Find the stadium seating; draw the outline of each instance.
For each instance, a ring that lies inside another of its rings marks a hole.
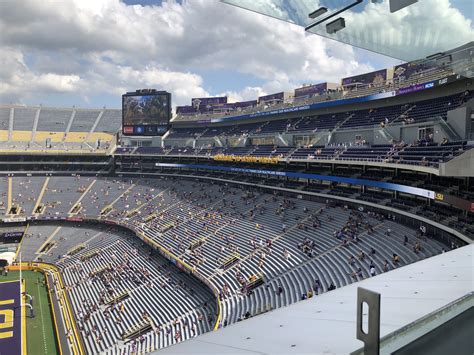
[[[452,70],[445,68],[428,65],[425,67],[418,65],[419,70],[409,70],[404,72],[404,75],[388,79],[380,84],[366,83],[362,83],[352,86],[342,86],[335,90],[330,90],[321,94],[309,98],[299,99],[295,97],[289,103],[287,101],[264,106],[260,105],[249,107],[241,111],[224,111],[218,110],[214,113],[214,108],[210,106],[209,110],[203,112],[183,113],[179,113],[174,117],[174,122],[183,121],[193,121],[232,116],[236,116],[258,112],[268,111],[295,106],[300,106],[307,105],[324,101],[334,101],[344,99],[367,96],[409,87],[421,83],[428,83],[448,76],[453,74]],[[355,127],[357,121],[355,120],[345,127]],[[267,129],[271,132],[272,125]],[[378,118],[374,117],[374,121]],[[284,128],[283,122],[282,127]]]
[[[40,202],[46,206],[37,217],[53,218],[66,217],[105,219],[134,229],[190,265],[219,290],[222,309],[221,326],[226,326],[245,318],[296,302],[316,292],[326,292],[331,284],[340,287],[370,276],[369,267],[372,261],[377,274],[439,253],[445,246],[435,240],[419,238],[418,232],[387,217],[348,209],[341,206],[271,195],[257,190],[183,180],[51,176],[47,177],[12,177],[13,202],[28,216]],[[216,320],[216,310],[211,292],[193,278],[177,271],[151,249],[129,233],[110,226],[58,222],[38,223],[31,223],[22,244],[23,260],[40,260],[56,264],[60,267],[88,353],[107,353],[114,354],[155,350],[211,330]],[[363,196],[378,201],[399,202],[389,194],[366,191]],[[337,186],[332,189],[333,194],[354,195],[361,191]],[[1,205],[6,206],[7,178],[0,182]],[[253,148],[268,157],[275,153],[273,145]],[[320,154],[334,154],[336,148],[323,148]],[[422,249],[416,253],[413,249],[415,241],[421,242]],[[416,208],[409,200],[403,200],[403,207]],[[395,252],[402,260],[393,265],[392,258]],[[316,279],[322,284],[317,291],[313,285]],[[391,147],[381,146],[374,149],[384,152]],[[409,244],[404,246],[404,236],[408,236]],[[136,149],[147,153],[146,146]],[[365,256],[362,260],[358,258],[362,251]],[[354,262],[347,262],[352,255]]]

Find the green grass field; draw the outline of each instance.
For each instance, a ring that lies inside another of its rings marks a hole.
[[[35,318],[29,318],[30,312],[28,308],[26,309],[27,341],[27,351],[28,355],[53,355],[58,354],[53,319],[48,298],[47,288],[44,284],[44,275],[38,272],[30,271],[23,271],[22,276],[26,281],[26,290],[33,298],[33,302]],[[0,282],[15,280],[19,280],[19,271],[10,271],[7,277],[0,275]]]

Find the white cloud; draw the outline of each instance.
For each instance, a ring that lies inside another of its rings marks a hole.
[[[8,91],[10,97],[20,100],[31,98],[35,90],[75,93],[83,99],[112,93],[118,96],[126,90],[147,87],[165,88],[173,92],[175,105],[187,104],[192,96],[218,95],[218,92],[207,92],[205,88],[214,86],[196,73],[212,70],[229,73],[230,78],[237,72],[253,76],[263,84],[247,87],[238,82],[228,88],[229,94],[241,99],[253,99],[262,94],[292,89],[302,83],[312,83],[325,80],[337,82],[340,78],[374,69],[369,63],[360,63],[352,47],[314,35],[306,35],[300,27],[211,0],[190,0],[181,5],[173,1],[164,2],[161,6],[129,6],[117,0],[22,0],[2,0],[0,4],[0,44],[2,52],[0,72],[0,101]],[[444,22],[463,33],[461,27],[472,28],[457,10],[450,8],[448,0],[437,0],[437,11],[446,11],[451,17]],[[368,20],[357,16],[370,16],[377,27],[383,19],[377,14],[377,4],[369,4],[367,13],[353,15],[357,21]],[[401,11],[389,26],[395,29],[408,14]],[[304,9],[314,5],[314,0],[305,0],[292,5]],[[288,11],[266,0],[258,3],[277,11]],[[442,27],[439,38],[449,37],[449,28]],[[426,22],[427,31],[438,24]]]
[[[80,77],[77,75],[63,75],[51,73],[44,73],[38,74],[31,72],[25,62],[23,54],[18,50],[6,47],[0,49],[0,99],[7,101],[17,101],[21,96],[30,97],[39,92],[45,93],[62,92],[75,92],[79,87]]]

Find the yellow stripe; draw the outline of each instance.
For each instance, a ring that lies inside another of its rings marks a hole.
[[[107,206],[106,207],[110,206],[112,209],[108,212],[107,212],[105,216],[109,215],[112,212],[113,208],[114,204],[123,196],[129,192],[134,186],[135,188],[135,184],[132,184],[119,196],[110,204]]]
[[[96,182],[98,180],[94,179],[89,185],[86,189],[81,195],[77,201],[72,206],[68,213],[69,216],[71,216],[73,215],[72,210],[73,212],[74,207],[80,203],[84,197],[89,191]]]
[[[32,211],[32,215],[39,215],[36,213],[35,212],[37,208],[40,204],[47,188],[48,182],[49,184],[50,177],[46,177],[45,181],[38,197],[35,205]],[[43,211],[44,213],[44,210]]]
[[[43,272],[44,278],[45,276],[48,291],[48,295],[49,295],[54,324],[57,342],[58,347],[59,351],[59,355],[62,355],[62,349],[59,332],[57,319],[54,306],[53,303],[53,297],[51,293],[51,286],[50,286],[48,277]]]
[[[9,213],[12,206],[12,177],[8,177],[8,190],[7,205],[7,209],[6,214],[10,214]]]
[[[50,242],[59,231],[62,227],[57,227],[51,234],[43,244],[39,247],[35,253],[36,254],[45,254],[40,252],[44,247],[46,244]]]
[[[8,300],[6,300],[0,301],[0,305],[4,305],[13,304],[14,302],[14,300],[12,299]]]

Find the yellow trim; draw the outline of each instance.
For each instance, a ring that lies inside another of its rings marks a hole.
[[[64,136],[64,132],[56,132],[40,131],[36,131],[34,139],[34,141],[44,145],[46,139],[50,139],[51,143],[57,143],[61,142]]]
[[[46,283],[48,291],[48,295],[50,299],[51,308],[53,317],[53,321],[55,329],[56,336],[59,353],[59,355],[62,355],[62,349],[59,332],[57,319],[55,309],[53,303],[53,297],[51,293],[51,285],[50,287],[48,276],[43,273],[43,274],[46,280]]]
[[[35,255],[41,255],[45,253],[40,253],[40,252],[44,247],[46,244],[50,242],[59,231],[62,227],[60,226],[58,227],[56,227],[56,228],[51,234],[37,250],[35,253]]]
[[[13,132],[12,130],[11,141],[14,142],[27,142],[31,141],[32,137],[32,132],[30,131],[25,131],[17,130],[19,131],[14,130]]]
[[[6,215],[8,215],[12,206],[12,187],[13,183],[12,180],[12,176],[8,177],[8,191],[7,202],[7,206]]]
[[[34,206],[31,214],[34,215],[39,215],[36,213],[35,212],[37,208],[40,204],[47,188],[48,182],[49,184],[50,177],[46,177],[45,181],[38,197],[36,202],[35,206]],[[43,210],[43,214],[44,213],[45,207]]]
[[[110,213],[113,209],[113,207],[117,201],[127,194],[128,194],[128,192],[136,186],[135,184],[131,184],[126,190],[110,203],[107,207],[110,206],[111,208],[111,210],[104,215],[106,216],[110,214]]]
[[[221,322],[222,316],[222,306],[221,302],[219,298],[219,295],[217,295],[216,300],[217,298],[218,308],[218,314],[215,326],[214,327],[214,331],[217,331]]]
[[[76,206],[80,203],[85,196],[96,182],[98,180],[94,179],[85,190],[81,195],[77,201],[73,204],[71,208],[68,212],[68,216],[72,216],[76,214],[78,213],[74,213],[74,214],[72,212]]]

